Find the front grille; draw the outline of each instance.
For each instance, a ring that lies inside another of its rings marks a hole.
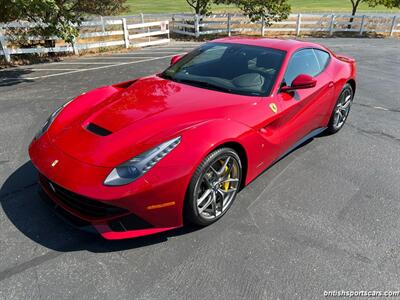
[[[88,198],[72,192],[52,182],[46,178],[42,178],[42,182],[46,183],[48,188],[57,198],[61,202],[66,206],[77,212],[92,218],[103,218],[116,216],[128,213],[128,210],[101,202],[94,200]]]

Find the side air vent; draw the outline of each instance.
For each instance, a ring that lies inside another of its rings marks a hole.
[[[107,136],[111,134],[112,132],[95,124],[91,123],[89,123],[86,128],[89,131],[97,135],[103,136]]]

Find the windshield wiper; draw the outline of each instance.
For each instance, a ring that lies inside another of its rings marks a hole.
[[[211,89],[220,91],[232,93],[232,89],[226,88],[218,85],[203,81],[188,79],[178,79],[174,78],[177,82],[190,84],[193,85],[203,87],[207,87]]]

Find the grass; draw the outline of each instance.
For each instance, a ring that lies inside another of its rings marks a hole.
[[[191,11],[185,0],[127,0],[128,10],[126,14],[151,13],[162,13],[185,12],[189,12]],[[300,12],[351,12],[351,5],[350,0],[289,0],[293,13]],[[362,3],[358,8],[358,12],[376,12],[395,13],[399,13],[400,9],[388,9],[383,6],[378,6],[373,9]],[[237,11],[237,8],[233,6],[221,5],[213,5],[213,12]]]

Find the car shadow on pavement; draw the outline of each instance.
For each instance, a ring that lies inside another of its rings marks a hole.
[[[20,68],[22,69],[12,69],[8,70],[8,69],[0,71],[0,87],[12,86],[15,85],[26,82],[32,82],[32,80],[24,78],[23,79],[23,75],[26,75],[32,73],[33,71],[28,69],[24,69]]]
[[[73,227],[62,220],[55,212],[53,208],[41,199],[39,192],[40,189],[37,183],[37,172],[31,162],[29,161],[16,170],[5,182],[0,189],[0,204],[5,214],[13,225],[24,235],[35,242],[47,248],[61,252],[65,252],[85,250],[97,253],[118,251],[142,247],[167,241],[169,237],[188,234],[199,228],[186,226],[181,228],[162,233],[140,238],[115,241],[110,241],[103,239],[100,235],[83,231]],[[7,230],[13,231],[13,228],[2,228],[4,236],[7,236]]]
[[[112,241],[105,240],[98,234],[80,230],[70,225],[60,218],[55,212],[54,207],[45,202],[40,195],[40,188],[37,182],[37,171],[29,160],[10,175],[0,189],[0,204],[5,214],[13,225],[24,235],[35,242],[47,248],[60,252],[68,252],[85,250],[97,253],[118,251],[137,248],[165,242],[171,237],[189,234],[200,229],[199,227],[191,226],[187,226],[173,230],[149,236],[131,239]],[[293,149],[283,157],[278,160],[257,177],[263,176],[272,166],[311,142],[313,138]],[[325,135],[321,134],[315,138],[323,137]],[[6,231],[3,235],[7,236]],[[13,231],[13,228],[7,230]]]

